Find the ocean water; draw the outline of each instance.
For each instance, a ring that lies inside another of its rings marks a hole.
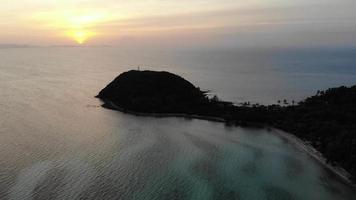
[[[300,100],[318,90],[336,86],[356,84],[356,51],[351,49],[311,50],[168,50],[132,50],[109,47],[83,48],[53,48],[16,48],[0,49],[0,199],[122,199],[126,200],[155,199],[192,199],[196,200],[235,199],[292,199],[315,200],[354,199],[356,193],[346,184],[307,155],[273,132],[267,130],[225,126],[221,123],[193,119],[138,117],[102,108],[100,100],[93,98],[102,88],[120,73],[130,69],[143,69],[166,70],[179,74],[203,89],[209,90],[223,99],[235,102],[250,101],[266,104],[276,103],[278,99]]]

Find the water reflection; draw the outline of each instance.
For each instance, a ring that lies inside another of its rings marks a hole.
[[[236,127],[227,127],[220,123],[176,118],[157,119],[148,117],[138,117],[100,108],[101,102],[92,97],[110,80],[118,73],[129,68],[117,67],[116,53],[112,50],[102,55],[96,50],[67,50],[55,49],[43,50],[9,50],[0,53],[1,59],[5,64],[0,64],[0,90],[2,94],[0,101],[0,199],[69,199],[135,199],[192,199],[196,200],[221,199],[332,199],[352,199],[355,193],[308,156],[272,132],[261,129],[248,129]],[[126,60],[128,66],[132,66],[132,61]],[[176,68],[175,71],[190,71]],[[237,88],[230,88],[233,92]]]

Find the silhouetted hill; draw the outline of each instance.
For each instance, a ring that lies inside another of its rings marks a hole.
[[[132,111],[154,113],[192,113],[198,107],[204,105],[208,102],[208,98],[206,97],[205,93],[186,80],[178,76],[168,72],[140,71],[136,71],[132,70],[121,74],[99,93],[98,97],[102,99],[112,101],[118,106]]]
[[[308,98],[296,105],[289,106],[271,105],[267,106],[261,105],[250,105],[246,103],[242,106],[234,106],[232,103],[219,101],[216,97],[212,98],[208,98],[205,93],[186,80],[176,75],[166,72],[142,71],[129,71],[120,75],[100,92],[98,97],[102,99],[107,105],[112,107],[113,103],[122,110],[146,113],[159,113],[163,114],[168,113],[195,115],[210,117],[216,117],[224,119],[227,123],[248,126],[268,126],[278,128],[290,133],[292,133],[301,138],[308,141],[327,158],[328,162],[337,163],[350,172],[355,179],[356,176],[356,86],[350,87],[346,87],[332,88],[325,91],[320,91],[315,95]]]
[[[0,44],[0,49],[3,48],[23,48],[38,47],[34,45],[20,44]]]

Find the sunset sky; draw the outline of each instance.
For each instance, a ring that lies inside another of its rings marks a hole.
[[[70,45],[74,44],[101,45],[128,45],[197,46],[341,46],[345,45],[352,46],[356,45],[356,0],[220,0],[129,0],[60,0],[25,0],[19,1],[2,0],[0,8],[0,43],[44,45]]]

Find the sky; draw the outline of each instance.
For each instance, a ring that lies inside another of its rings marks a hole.
[[[0,44],[60,45],[73,45],[77,44],[86,45],[138,46],[211,47],[268,47],[281,46],[285,47],[302,46],[356,46],[356,0],[178,0],[60,0],[24,0],[20,1],[10,0],[1,0],[0,13]]]

